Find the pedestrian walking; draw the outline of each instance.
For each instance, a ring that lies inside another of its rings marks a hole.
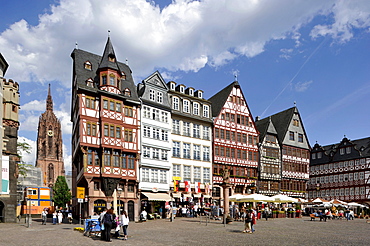
[[[124,238],[122,239],[127,240],[128,236],[128,235],[127,231],[129,222],[129,218],[126,211],[123,211],[123,213],[121,217],[121,223],[123,230]]]
[[[57,221],[57,213],[55,210],[52,215],[53,217],[52,216],[52,221],[53,225],[56,225]]]
[[[42,225],[46,225],[47,216],[47,212],[46,209],[44,209],[41,214],[42,221]]]
[[[58,214],[58,224],[61,224],[63,219],[63,215],[61,211],[59,209],[57,216]]]
[[[252,233],[251,229],[252,217],[252,210],[246,210],[245,215],[245,228],[243,232],[244,233]]]

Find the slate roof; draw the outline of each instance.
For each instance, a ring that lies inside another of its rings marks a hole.
[[[211,101],[212,105],[212,115],[213,117],[217,117],[220,113],[228,98],[233,88],[236,86],[240,87],[238,81],[235,81],[220,91],[210,98],[207,100]]]
[[[109,36],[108,39],[99,65],[99,68],[109,68],[120,71],[120,69],[117,63],[117,61],[113,47]],[[108,59],[111,58],[109,57],[114,58],[114,62],[113,62]]]
[[[271,119],[271,117],[268,117],[261,120],[259,120],[255,122],[257,129],[260,133],[259,138],[260,142],[262,142],[266,135],[268,133],[272,134],[277,135],[277,132]]]
[[[121,97],[126,98],[130,101],[137,103],[140,103],[137,93],[137,89],[132,76],[132,72],[128,65],[124,63],[116,61],[113,65],[111,64],[105,65],[101,65],[104,60],[102,56],[98,55],[79,49],[74,49],[71,55],[74,62],[73,67],[73,83],[77,83],[77,89],[82,89],[90,91],[96,93],[98,92],[103,93],[108,93],[99,89],[98,86],[99,84],[98,69],[107,66],[114,66],[110,68],[123,72],[126,76],[126,80],[121,80],[120,87],[122,94],[124,90],[126,88],[130,89],[131,93],[131,97],[124,96],[123,94],[119,95]],[[109,37],[104,51],[105,55],[110,52],[113,47],[110,48],[111,44]],[[94,81],[94,86],[93,88],[86,85],[86,81],[90,78]],[[88,60],[91,64],[92,68],[91,70],[85,69],[84,65]],[[111,95],[115,94],[110,93]],[[112,68],[116,66],[116,68]]]
[[[319,164],[326,163],[334,161],[349,160],[359,158],[370,157],[370,137],[360,139],[356,140],[350,140],[344,137],[340,143],[333,144],[322,146],[317,143],[315,144],[311,153],[323,152],[323,157],[319,159],[311,159],[311,163],[315,165],[315,164]],[[349,154],[339,155],[337,153],[341,147],[352,147],[356,151]],[[345,146],[344,143],[348,143]]]

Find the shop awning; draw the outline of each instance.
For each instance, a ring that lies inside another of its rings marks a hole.
[[[142,194],[148,198],[148,201],[171,201],[171,196],[170,198],[169,194],[165,193],[155,193],[144,192],[140,193]]]
[[[172,193],[172,197],[175,198],[180,198],[181,197],[181,193]]]

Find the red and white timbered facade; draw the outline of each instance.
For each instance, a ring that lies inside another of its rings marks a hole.
[[[213,198],[216,199],[221,196],[219,185],[223,183],[223,170],[227,167],[230,173],[229,183],[233,185],[233,193],[250,193],[255,187],[257,179],[258,155],[258,148],[257,146],[259,134],[256,128],[248,106],[238,82],[234,82],[208,100],[212,102],[214,122],[213,135],[213,191]]]

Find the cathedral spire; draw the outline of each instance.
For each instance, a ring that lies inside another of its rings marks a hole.
[[[46,109],[52,111],[53,111],[53,103],[50,90],[50,85],[49,83],[48,93],[46,105]]]

